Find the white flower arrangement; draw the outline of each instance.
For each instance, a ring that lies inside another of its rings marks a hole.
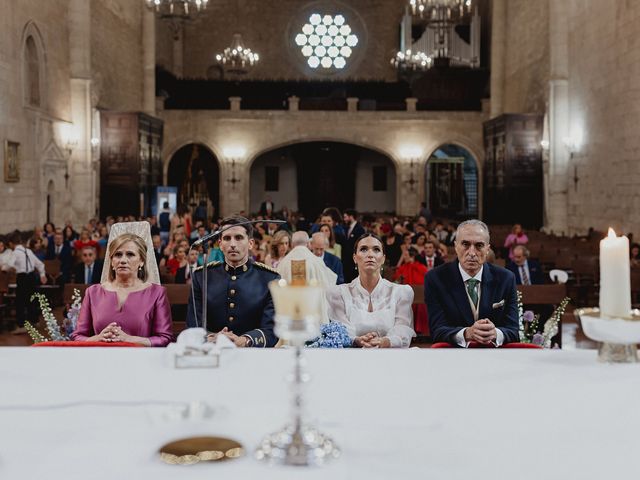
[[[40,293],[34,293],[31,298],[31,301],[37,300],[39,304],[41,311],[49,337],[43,335],[29,322],[25,322],[25,327],[32,340],[36,343],[51,341],[69,341],[71,332],[75,330],[80,309],[82,298],[78,289],[74,289],[72,297],[72,304],[63,323],[65,329],[65,333],[61,332],[60,325],[54,316],[46,296]]]
[[[521,292],[517,290],[517,301],[519,321],[519,332],[520,342],[525,343],[532,343],[547,349],[552,348],[551,342],[553,337],[558,333],[561,319],[570,300],[570,297],[565,297],[544,324],[543,332],[539,332],[538,329],[540,322],[540,314],[534,314],[531,310],[523,311],[522,296]]]

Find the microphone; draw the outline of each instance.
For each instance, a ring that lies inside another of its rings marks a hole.
[[[227,224],[217,230],[206,235],[200,239],[194,241],[191,247],[198,246],[210,240],[210,239],[215,238],[222,233],[230,228],[251,224],[266,223],[282,224],[286,224],[287,222],[283,220],[263,220],[250,220],[238,223],[231,224]]]

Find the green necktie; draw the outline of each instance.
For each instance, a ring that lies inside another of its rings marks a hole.
[[[471,300],[472,301],[474,306],[477,308],[478,300],[478,295],[475,287],[479,282],[480,281],[473,278],[471,278],[466,281],[466,285],[467,291]]]

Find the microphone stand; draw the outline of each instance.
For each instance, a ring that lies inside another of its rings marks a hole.
[[[232,224],[227,224],[215,231],[197,240],[190,246],[189,251],[194,247],[199,245],[203,245],[203,275],[201,300],[202,306],[202,326],[206,331],[207,321],[207,307],[208,287],[207,289],[208,279],[207,269],[208,263],[208,253],[209,241],[214,240],[225,231],[231,228],[251,224],[263,223],[286,224],[287,222],[283,220],[250,220]],[[196,322],[196,327],[199,326],[197,311],[196,312],[195,297],[193,283],[193,276],[192,274],[191,284],[191,288],[194,301],[194,315]]]

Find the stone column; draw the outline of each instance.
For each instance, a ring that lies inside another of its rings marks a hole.
[[[504,95],[505,73],[506,35],[507,5],[507,0],[493,0],[492,4],[491,45],[491,84],[490,82],[491,108],[490,117],[494,118],[504,113]]]
[[[156,55],[155,50],[155,16],[154,12],[143,6],[142,9],[142,35],[143,57],[143,101],[142,110],[149,115],[155,116],[155,59]]]
[[[418,99],[413,97],[409,97],[405,99],[406,107],[406,111],[411,112],[416,112],[417,108],[417,101]]]
[[[299,97],[295,96],[292,96],[288,98],[289,111],[298,111],[299,109],[299,101],[300,101]]]
[[[557,233],[569,233],[568,216],[568,198],[570,159],[570,155],[563,141],[569,136],[570,129],[569,104],[569,83],[568,79],[569,69],[568,42],[569,33],[568,20],[568,8],[565,0],[549,0],[549,15],[550,67],[549,100],[549,166],[544,178],[546,195],[545,202],[545,214],[546,222],[545,229]]]
[[[83,0],[69,0],[69,37],[70,59],[71,118],[73,134],[77,141],[71,153],[69,161],[69,173],[70,177],[67,192],[73,192],[72,196],[68,197],[64,218],[70,218],[74,224],[81,225],[96,214],[98,193],[95,187],[96,183],[94,170],[92,166],[92,155],[90,142],[92,131],[91,96],[92,83],[91,78],[91,67],[90,2]]]
[[[240,111],[241,109],[241,97],[229,97],[230,106],[230,110],[233,111]]]
[[[356,97],[348,97],[347,100],[348,112],[357,112],[358,108],[358,103],[359,99]]]

